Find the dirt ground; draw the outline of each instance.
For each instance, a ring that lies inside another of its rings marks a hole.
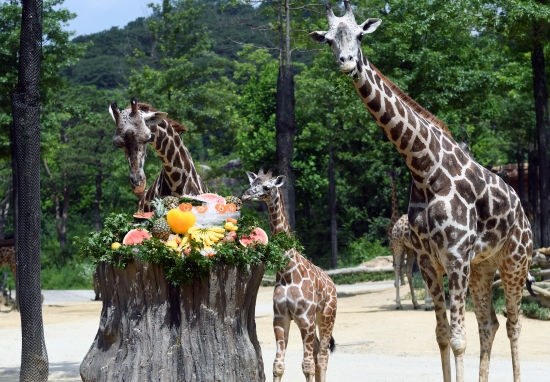
[[[434,336],[435,322],[434,312],[414,311],[410,300],[403,301],[404,311],[394,310],[394,289],[386,283],[380,284],[381,290],[369,291],[370,288],[339,288],[338,309],[334,334],[338,350],[329,359],[327,381],[441,381],[442,377],[438,347]],[[45,334],[50,364],[50,381],[78,381],[78,368],[97,331],[102,302],[87,301],[44,305],[43,310]],[[520,355],[523,380],[538,381],[547,380],[550,369],[550,323],[522,317],[522,331],[520,341]],[[0,313],[0,382],[18,381],[21,349],[20,315],[13,311],[9,313]],[[257,329],[264,360],[266,380],[271,380],[272,364],[275,353],[271,307],[272,287],[262,287],[258,296],[256,318]],[[499,315],[500,327],[493,346],[490,375],[490,381],[512,381],[512,370],[509,343],[505,329],[505,317]],[[284,379],[289,382],[305,380],[301,371],[302,346],[298,328],[292,323]],[[477,381],[479,345],[476,320],[473,313],[468,312],[466,318],[468,346],[465,361],[467,381]],[[407,293],[406,287],[401,288],[401,297]]]

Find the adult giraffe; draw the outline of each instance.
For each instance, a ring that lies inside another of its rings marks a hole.
[[[308,382],[325,382],[329,351],[333,352],[335,345],[332,336],[337,307],[337,297],[335,285],[329,276],[302,256],[296,249],[292,248],[284,254],[289,258],[289,262],[283,271],[277,272],[273,298],[274,317],[273,324],[277,347],[275,360],[273,366],[274,382],[280,382],[285,368],[285,354],[288,341],[290,323],[293,319],[300,330],[303,343],[303,355],[302,370]],[[261,168],[258,174],[246,171],[250,182],[250,188],[243,193],[242,200],[247,201],[253,200],[266,202],[268,209],[270,230],[273,235],[283,232],[290,233],[290,226],[288,222],[280,188],[284,183],[286,176],[273,177],[270,170],[266,175]],[[316,329],[318,329],[320,338],[317,337]]]
[[[177,131],[186,131],[185,127],[174,121],[166,118],[167,113],[158,111],[147,104],[139,103],[132,96],[130,106],[124,110],[119,110],[116,102],[111,103],[109,111],[116,124],[116,128],[113,140],[115,146],[123,149],[129,164],[131,186],[134,193],[139,196],[138,210],[147,212],[151,210],[150,202],[155,198],[167,196],[196,195],[207,193],[208,189],[197,172],[190,154]],[[162,160],[163,166],[160,173],[148,190],[145,190],[146,184],[146,177],[143,169],[147,151],[147,144],[151,145]]]
[[[506,326],[511,347],[514,381],[520,381],[518,342],[521,327],[519,313],[523,287],[528,273],[532,252],[532,232],[516,193],[497,176],[484,168],[468,156],[453,139],[443,123],[421,107],[378,71],[366,58],[360,48],[362,35],[374,32],[381,23],[381,19],[371,18],[357,25],[349,1],[345,0],[345,16],[336,18],[329,3],[327,7],[329,30],[312,32],[310,36],[317,42],[329,44],[342,71],[350,75],[358,94],[379,125],[404,159],[413,177],[408,215],[410,228],[410,238],[424,279],[434,300],[436,319],[436,338],[440,349],[444,381],[451,382],[450,349],[454,352],[457,382],[464,382],[464,354],[466,347],[465,322],[465,301],[469,284],[479,329],[481,347],[479,381],[488,381],[490,354],[498,323],[491,301],[491,286],[497,268],[500,273],[506,298],[507,319]],[[443,273],[448,274],[450,301],[450,326],[447,318],[443,284]]]

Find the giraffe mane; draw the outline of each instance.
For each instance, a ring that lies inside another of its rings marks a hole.
[[[395,84],[385,76],[369,61],[370,65],[376,73],[397,97],[401,99],[406,105],[412,108],[412,110],[433,124],[444,132],[449,136],[452,137],[452,135],[448,129],[445,123],[432,114],[421,106],[409,96],[401,89]]]
[[[172,119],[166,117],[165,120],[171,125],[175,132],[186,132],[187,128],[182,124]],[[138,102],[137,105],[138,109],[145,112],[154,112],[159,111],[159,110],[146,103],[142,103]],[[125,109],[130,109],[131,107],[132,106],[129,106]]]

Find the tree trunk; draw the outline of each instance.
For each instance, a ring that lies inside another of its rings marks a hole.
[[[517,162],[518,168],[517,166],[518,176],[518,194],[521,203],[524,208],[526,206],[525,193],[524,167],[524,153],[520,145],[518,148],[516,159],[517,157]]]
[[[539,172],[540,194],[540,224],[541,238],[540,245],[544,247],[550,246],[550,208],[548,178],[548,172],[546,135],[549,127],[548,104],[548,95],[545,70],[545,66],[543,46],[537,41],[534,44],[532,55],[532,62],[535,102],[536,127],[538,146]]]
[[[101,184],[102,180],[102,171],[100,166],[96,175],[96,191],[94,197],[94,227],[96,232],[99,232],[101,229],[100,206],[100,202],[102,195],[102,188]]]
[[[65,187],[63,193],[63,202],[62,206],[59,199],[59,195],[57,192],[54,199],[55,204],[56,216],[56,228],[61,248],[64,248],[66,245],[66,227],[68,214],[69,194],[70,192],[69,187]]]
[[[135,259],[124,270],[105,263],[99,264],[99,280],[103,306],[97,335],[80,368],[82,381],[222,381],[226,382],[265,381],[261,351],[256,333],[255,318],[256,297],[264,272],[264,265],[252,267],[248,275],[234,267],[218,263],[206,279],[194,281],[192,285],[175,286],[168,283],[162,266]]]
[[[536,248],[540,247],[540,229],[538,207],[539,202],[538,171],[538,163],[533,144],[529,144],[528,160],[529,164],[528,169],[528,189],[529,207],[527,211],[528,217],[530,221],[533,233],[534,247]]]
[[[277,85],[276,106],[276,157],[279,174],[286,176],[286,186],[282,190],[283,198],[288,220],[292,230],[295,230],[295,183],[293,174],[291,168],[291,163],[294,152],[294,141],[296,132],[295,115],[294,80],[291,66],[290,41],[290,12],[288,0],[281,0],[279,12],[280,62]],[[286,22],[286,36],[283,32],[283,27],[282,23],[283,13],[285,14]]]
[[[333,153],[332,138],[329,138],[329,163],[328,167],[329,187],[329,198],[330,220],[330,227],[331,249],[331,268],[334,269],[338,267],[338,257],[337,234],[337,227],[336,204],[336,195],[335,174]]]

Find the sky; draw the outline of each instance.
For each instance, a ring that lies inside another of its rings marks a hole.
[[[110,29],[112,26],[122,27],[139,17],[145,17],[149,15],[151,11],[147,6],[148,3],[159,3],[161,0],[65,0],[61,7],[69,9],[72,12],[77,14],[77,17],[71,21],[66,29],[76,31],[76,36],[94,33]]]

